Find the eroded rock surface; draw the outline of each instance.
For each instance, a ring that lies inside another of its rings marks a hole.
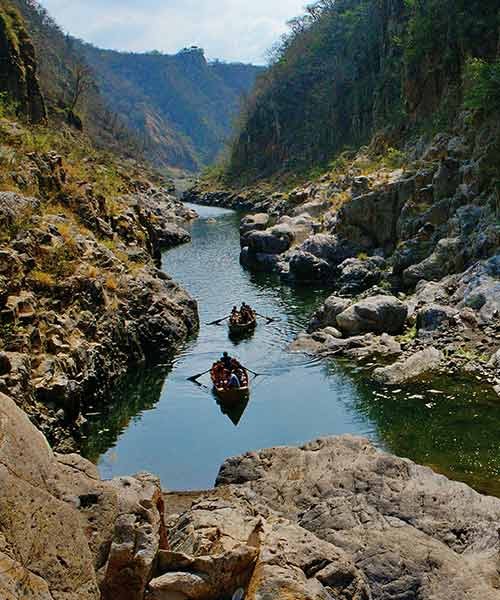
[[[10,600],[25,600],[29,598],[40,600],[98,600],[102,598],[142,599],[160,548],[168,548],[163,521],[163,499],[158,481],[151,476],[143,475],[106,482],[100,481],[95,466],[77,455],[54,455],[42,433],[35,428],[26,415],[11,399],[0,393],[0,581],[0,597]],[[116,588],[117,578],[121,585]]]
[[[455,483],[409,461],[380,452],[364,439],[343,436],[315,441],[301,448],[279,448],[252,453],[226,461],[219,474],[218,483],[221,493],[227,493],[225,486],[238,496],[249,514],[259,513],[265,518],[261,540],[261,554],[250,588],[249,598],[264,598],[264,591],[274,598],[332,598],[390,600],[421,597],[431,600],[481,598],[496,600],[500,599],[498,525],[500,517],[500,500],[479,495],[464,484]],[[282,540],[277,548],[271,549],[273,532]],[[194,506],[191,518],[196,518],[202,507]],[[231,523],[227,507],[224,523]],[[298,529],[306,530],[302,536],[294,534]]]

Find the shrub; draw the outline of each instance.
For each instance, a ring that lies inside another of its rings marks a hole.
[[[464,75],[464,83],[465,87],[464,100],[464,107],[471,110],[489,113],[499,109],[500,107],[500,59],[490,62],[477,58],[470,58],[466,64]]]

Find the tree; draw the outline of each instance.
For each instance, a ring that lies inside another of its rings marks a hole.
[[[69,107],[71,111],[74,111],[79,102],[91,89],[95,89],[96,86],[93,75],[92,70],[88,65],[78,59],[72,66],[72,75],[70,83],[70,92]]]

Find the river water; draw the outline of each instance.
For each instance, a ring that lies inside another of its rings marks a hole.
[[[465,481],[481,491],[500,495],[500,401],[468,380],[439,381],[394,391],[370,384],[361,366],[335,361],[314,360],[303,355],[290,353],[287,348],[299,332],[304,330],[311,313],[328,294],[327,290],[283,287],[275,276],[248,273],[239,266],[239,215],[222,209],[195,207],[201,217],[192,224],[192,243],[169,251],[163,257],[163,268],[198,300],[201,323],[200,331],[169,364],[135,370],[118,385],[112,401],[105,406],[89,408],[84,454],[96,462],[104,479],[148,470],[159,475],[165,488],[179,490],[208,488],[213,485],[220,465],[227,457],[264,447],[299,444],[318,436],[348,433],[366,436],[380,446],[433,468],[453,478]],[[262,375],[253,381],[250,401],[235,414],[224,414],[211,391],[208,375],[200,380],[206,387],[195,386],[187,377],[206,370],[224,350],[238,357],[241,362]],[[207,323],[228,314],[232,306],[245,300],[260,313],[280,319],[268,326],[262,319],[253,336],[240,342],[228,340],[227,324],[211,327]]]

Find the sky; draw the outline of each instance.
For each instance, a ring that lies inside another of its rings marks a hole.
[[[194,45],[204,48],[208,58],[265,64],[267,52],[286,29],[286,21],[301,14],[307,0],[39,0],[64,31],[100,47],[139,52],[157,50],[167,53],[174,53],[184,47]]]

